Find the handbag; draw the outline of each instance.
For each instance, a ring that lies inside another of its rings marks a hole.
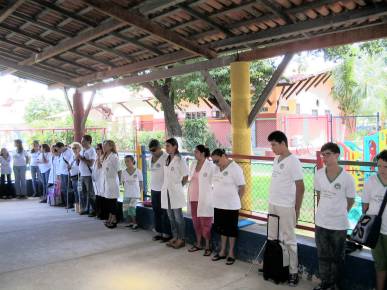
[[[360,244],[368,247],[372,249],[375,248],[380,234],[380,230],[382,222],[382,217],[387,201],[387,190],[386,190],[381,206],[377,215],[363,214],[360,218],[353,231],[351,235],[351,240]]]

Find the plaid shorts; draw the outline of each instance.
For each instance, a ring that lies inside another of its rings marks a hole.
[[[128,216],[133,217],[137,216],[136,215],[136,206],[140,199],[138,198],[129,198],[125,197],[123,201],[123,212],[124,218],[127,218]]]

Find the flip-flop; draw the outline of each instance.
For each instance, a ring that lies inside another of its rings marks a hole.
[[[224,259],[226,259],[226,256],[220,256],[219,254],[215,254],[217,255],[213,256],[212,261],[218,261]]]
[[[203,255],[204,256],[210,256],[212,254],[212,250],[210,249],[205,249],[205,251]]]
[[[228,257],[226,261],[226,265],[231,265],[235,263],[235,258],[229,257]]]
[[[200,248],[195,245],[194,245],[187,251],[190,252],[194,252],[202,250],[202,248]]]

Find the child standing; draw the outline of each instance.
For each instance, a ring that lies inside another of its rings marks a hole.
[[[143,177],[141,171],[135,167],[135,161],[133,155],[128,155],[124,158],[126,169],[122,173],[122,182],[124,187],[124,191],[123,212],[124,218],[128,217],[129,225],[126,227],[132,228],[133,231],[137,231],[138,227],[136,220],[136,206],[141,197],[141,193],[143,190]]]
[[[11,175],[12,171],[11,164],[11,157],[9,153],[6,148],[2,148],[0,152],[1,177],[0,182],[0,191],[1,189],[0,195],[4,198],[12,198],[14,195],[14,188],[12,182]],[[6,182],[7,179],[7,184]]]

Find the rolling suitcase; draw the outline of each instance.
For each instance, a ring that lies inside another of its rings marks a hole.
[[[277,284],[287,282],[289,277],[289,273],[288,256],[286,258],[286,253],[279,239],[279,224],[280,216],[272,214],[268,214],[267,235],[267,239],[264,251],[263,260],[263,276],[265,280],[271,280]],[[277,239],[273,240],[269,240],[269,225],[271,216],[273,218],[277,218],[277,225],[278,223],[277,232]]]

